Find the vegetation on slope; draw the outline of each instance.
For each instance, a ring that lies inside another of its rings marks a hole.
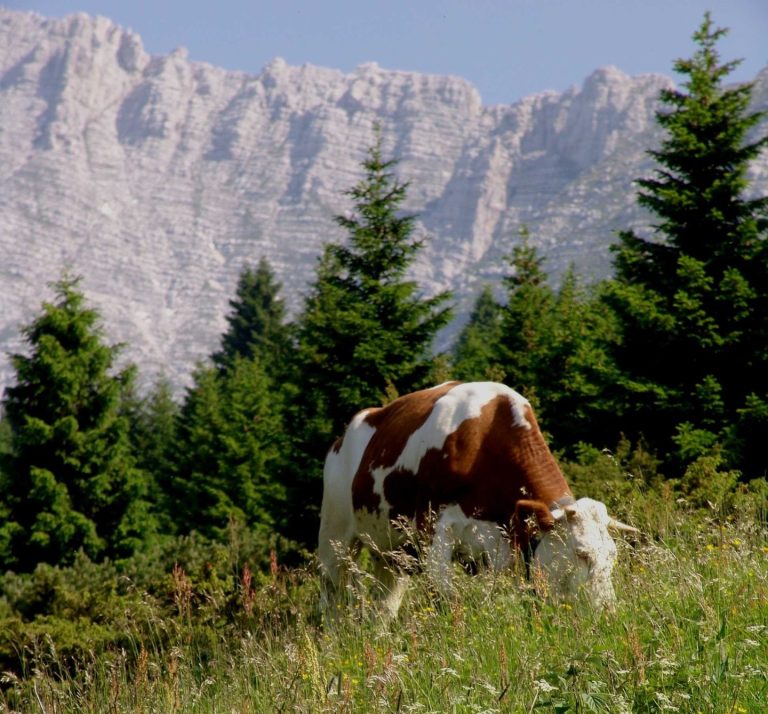
[[[292,325],[286,321],[278,286],[267,263],[243,270],[220,350],[198,368],[180,406],[161,381],[150,395],[136,396],[132,368],[117,370],[118,347],[105,345],[96,312],[86,306],[76,279],[66,276],[53,285],[56,296],[25,329],[30,354],[14,356],[18,383],[5,394],[0,432],[0,698],[0,711],[638,711],[760,712],[768,696],[768,459],[768,312],[766,199],[745,200],[747,164],[768,141],[744,142],[757,116],[748,114],[749,86],[722,88],[732,64],[721,65],[714,46],[721,35],[707,16],[695,36],[700,49],[676,68],[689,78],[682,91],[664,93],[670,110],[658,116],[669,137],[654,155],[661,166],[653,179],[642,180],[640,198],[660,219],[654,241],[625,232],[616,246],[616,279],[586,289],[571,272],[557,289],[548,284],[542,262],[524,237],[511,256],[504,304],[485,289],[453,356],[433,354],[434,335],[449,319],[445,295],[427,299],[405,275],[422,242],[412,236],[413,218],[398,213],[407,191],[375,144],[363,165],[364,179],[349,192],[355,211],[336,220],[349,231],[349,243],[328,245],[303,311]],[[553,603],[517,570],[501,575],[458,579],[455,599],[439,601],[425,575],[417,575],[398,622],[382,625],[364,587],[350,591],[349,615],[321,624],[313,562],[323,454],[352,412],[451,376],[505,380],[532,398],[576,494],[601,498],[618,517],[642,529],[643,539],[620,545],[617,612],[595,615],[578,603]]]

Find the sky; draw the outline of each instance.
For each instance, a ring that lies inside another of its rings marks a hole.
[[[479,90],[484,104],[510,104],[525,96],[547,90],[561,91],[579,84],[597,68],[612,65],[631,75],[652,72],[674,77],[674,59],[691,56],[694,46],[691,37],[708,9],[716,25],[729,28],[729,35],[718,45],[723,60],[743,59],[742,65],[730,76],[735,80],[751,80],[768,62],[768,0],[9,0],[0,5],[57,18],[78,11],[105,16],[140,35],[147,52],[164,55],[179,47],[186,47],[191,60],[255,74],[277,56],[292,65],[311,64],[349,72],[362,63],[375,62],[384,68],[465,77]]]

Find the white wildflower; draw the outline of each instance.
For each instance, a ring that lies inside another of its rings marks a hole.
[[[671,700],[668,696],[661,692],[656,692],[655,697],[659,705],[659,708],[663,711],[679,711],[679,708],[673,704]]]

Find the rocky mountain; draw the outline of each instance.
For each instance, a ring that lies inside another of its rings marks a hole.
[[[267,256],[283,284],[288,303],[295,308],[312,277],[322,243],[344,237],[332,216],[351,210],[345,191],[361,178],[360,165],[380,123],[386,155],[399,158],[399,177],[411,182],[407,209],[420,215],[418,230],[430,238],[412,273],[426,293],[453,289],[460,315],[466,315],[481,283],[497,280],[521,226],[526,225],[548,260],[546,267],[555,276],[572,262],[585,276],[604,276],[611,266],[608,248],[617,230],[649,223],[635,204],[632,180],[652,170],[645,150],[658,145],[659,134],[653,118],[659,90],[672,80],[654,75],[630,77],[613,68],[598,69],[579,86],[562,93],[544,92],[507,106],[484,106],[475,87],[460,78],[391,71],[366,63],[349,74],[313,66],[292,67],[277,58],[256,76],[189,61],[183,49],[166,56],[149,56],[137,35],[106,20],[80,14],[56,20],[0,8],[0,347],[5,354],[22,348],[19,330],[51,295],[45,284],[59,278],[65,265],[81,276],[89,302],[101,312],[108,339],[127,343],[125,357],[137,362],[145,379],[161,371],[183,386],[195,363],[216,349],[238,274],[245,263]],[[754,166],[753,191],[768,193],[768,156]],[[756,79],[755,104],[768,109],[768,67]],[[12,376],[4,356],[0,365],[0,388]]]

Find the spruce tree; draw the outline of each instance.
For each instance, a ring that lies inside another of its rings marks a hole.
[[[308,544],[315,540],[323,458],[333,439],[342,434],[346,424],[360,408],[380,405],[394,397],[431,384],[435,376],[435,358],[432,352],[434,336],[450,319],[446,293],[427,299],[406,275],[423,243],[413,237],[415,216],[400,213],[409,186],[394,177],[395,160],[384,161],[380,135],[362,165],[366,176],[347,193],[354,202],[354,214],[336,217],[336,222],[348,232],[348,242],[327,244],[318,266],[317,275],[298,322],[298,361],[300,378],[294,423],[302,423],[295,451],[291,505],[297,511],[309,514],[296,537]]]
[[[282,479],[282,462],[289,458],[283,430],[285,400],[291,389],[293,361],[290,327],[285,321],[285,306],[279,295],[280,287],[267,260],[262,258],[256,269],[246,266],[240,274],[235,297],[230,302],[227,331],[222,336],[221,349],[212,356],[213,368],[201,364],[194,374],[194,385],[188,390],[176,423],[175,446],[171,451],[172,468],[162,480],[176,528],[183,533],[194,530],[214,539],[224,539],[230,521],[235,520],[264,535],[278,526],[285,515]]]
[[[675,70],[687,78],[680,89],[663,90],[657,120],[666,133],[660,149],[650,152],[659,165],[653,177],[640,180],[639,202],[658,217],[653,237],[644,239],[633,232],[623,232],[615,249],[616,280],[608,288],[607,299],[622,323],[623,340],[615,356],[622,370],[623,395],[617,408],[625,414],[624,425],[631,433],[644,433],[650,442],[687,460],[703,454],[717,442],[730,442],[732,462],[752,472],[765,472],[768,462],[763,455],[755,462],[742,459],[734,426],[738,421],[748,432],[762,421],[762,437],[768,437],[762,404],[768,404],[768,294],[765,277],[768,272],[765,226],[766,198],[746,199],[748,165],[768,143],[768,136],[750,143],[747,136],[763,115],[749,112],[752,85],[724,86],[724,81],[738,62],[721,63],[716,46],[726,30],[714,28],[708,13],[694,37],[698,47],[691,59],[677,60]]]
[[[212,356],[214,363],[222,370],[229,370],[238,356],[247,359],[257,357],[270,376],[275,377],[283,372],[291,347],[289,329],[285,322],[286,318],[284,302],[279,296],[281,285],[276,279],[268,261],[263,257],[255,270],[247,265],[240,274],[235,298],[229,302],[231,312],[227,318],[228,328],[222,337],[221,350]]]
[[[584,287],[572,267],[565,273],[555,294],[552,317],[548,324],[550,334],[546,342],[548,351],[539,366],[539,378],[537,392],[542,404],[542,414],[558,448],[570,450],[580,442],[586,442],[609,448],[616,447],[615,415],[613,409],[613,390],[617,377],[616,368],[611,352],[618,335],[615,317],[599,298],[600,287]]]
[[[303,386],[313,392],[312,400],[329,421],[327,436],[340,434],[348,420],[361,406],[382,404],[394,393],[405,393],[429,384],[434,363],[432,344],[437,331],[449,321],[449,311],[445,306],[446,293],[427,299],[405,275],[423,242],[412,238],[415,216],[399,214],[399,210],[407,195],[407,184],[398,182],[392,171],[397,162],[382,159],[380,136],[363,163],[365,178],[347,193],[354,200],[355,212],[352,216],[337,216],[335,221],[349,233],[349,242],[327,244],[299,324],[299,344]]]
[[[551,353],[551,343],[554,327],[555,292],[549,284],[543,266],[544,259],[530,242],[527,228],[522,228],[520,236],[520,243],[515,246],[509,259],[511,272],[503,281],[507,291],[507,301],[502,312],[498,350],[500,363],[505,373],[505,382],[520,391],[536,403],[541,385],[541,374],[547,355]]]
[[[130,441],[136,464],[146,475],[149,487],[150,500],[157,515],[160,530],[165,534],[173,531],[175,520],[174,507],[168,500],[170,484],[176,469],[176,456],[179,407],[175,401],[171,384],[166,378],[160,376],[147,394],[141,396],[129,395],[125,409],[130,425]]]
[[[565,274],[557,291],[549,285],[543,266],[544,261],[524,230],[510,258],[511,273],[504,281],[508,292],[506,304],[502,308],[499,342],[494,350],[505,375],[504,382],[521,392],[534,403],[540,419],[552,436],[554,445],[560,448],[573,447],[579,440],[610,446],[613,419],[608,417],[609,406],[605,395],[615,378],[615,369],[608,349],[617,332],[611,314],[590,291],[581,286],[572,268]]]
[[[284,490],[276,474],[279,454],[283,448],[282,410],[270,382],[258,360],[236,356],[226,372],[200,365],[194,376],[194,384],[188,391],[178,422],[175,470],[169,489],[169,499],[179,533],[187,533],[193,530],[215,539],[225,538],[229,522],[234,519],[261,533],[271,532],[281,511]]]
[[[501,380],[504,374],[498,363],[498,355],[499,335],[502,312],[501,307],[495,298],[490,285],[485,285],[478,296],[468,321],[458,336],[453,353],[453,367],[452,374],[458,379],[469,381],[482,380]]]
[[[153,522],[148,513],[146,481],[131,459],[127,421],[121,410],[123,394],[133,378],[133,370],[113,371],[118,348],[104,345],[97,311],[87,308],[77,279],[66,276],[53,285],[56,301],[43,304],[42,313],[21,330],[30,348],[29,354],[12,354],[17,383],[6,390],[4,406],[11,432],[11,453],[6,459],[0,498],[7,513],[0,526],[0,566],[28,572],[40,561],[54,564],[69,563],[80,548],[91,558],[128,556],[153,530]]]

